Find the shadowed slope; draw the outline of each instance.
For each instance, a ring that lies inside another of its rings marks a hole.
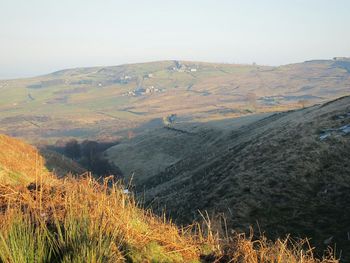
[[[328,103],[294,111],[280,113],[228,130],[214,130],[207,127],[195,135],[201,137],[199,144],[194,143],[194,139],[184,135],[177,134],[176,145],[181,145],[180,150],[183,156],[157,174],[149,174],[146,169],[139,169],[134,178],[137,187],[147,203],[160,210],[165,207],[171,216],[181,222],[188,222],[199,217],[198,210],[207,210],[214,215],[225,213],[229,226],[240,231],[247,231],[250,225],[259,222],[262,231],[266,231],[269,237],[277,237],[291,232],[295,236],[309,236],[318,247],[324,246],[330,242],[343,250],[343,255],[350,251],[347,230],[350,220],[350,213],[345,209],[350,200],[350,97],[344,97]],[[172,136],[169,131],[155,131],[151,136],[151,144],[147,144],[147,135],[142,136],[143,140],[134,145],[133,151],[141,157],[143,151],[153,163],[152,145],[156,145],[157,151],[161,144],[163,151],[168,151],[168,139]],[[118,157],[118,150],[114,154]],[[145,175],[139,171],[146,171]],[[127,155],[121,152],[120,156]]]

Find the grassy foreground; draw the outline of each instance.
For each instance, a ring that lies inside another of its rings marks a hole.
[[[44,169],[40,161],[41,159],[35,149],[5,136],[0,136],[0,142],[13,143],[12,147],[2,148],[0,156],[1,165],[8,173],[3,178],[10,174],[10,166],[20,178],[26,176],[26,180],[15,181],[14,176],[10,181],[2,180],[0,186],[0,262],[20,263],[25,262],[213,262],[282,262],[339,262],[330,255],[319,260],[314,258],[313,253],[306,240],[296,242],[289,239],[272,242],[264,238],[256,240],[237,234],[227,234],[223,238],[211,230],[211,223],[207,218],[204,224],[196,224],[182,229],[163,218],[157,217],[148,210],[141,209],[131,195],[124,194],[122,184],[112,182],[112,178],[107,178],[101,183],[88,176],[77,178],[70,176],[63,179],[58,179]],[[34,155],[34,160],[23,158],[17,161],[17,165],[4,157],[10,154],[27,156]],[[33,170],[24,169],[31,161]],[[15,146],[22,152],[13,151]]]

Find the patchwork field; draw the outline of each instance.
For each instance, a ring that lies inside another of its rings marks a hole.
[[[348,94],[350,89],[350,60],[331,60],[313,61],[276,67],[248,65],[219,64],[196,62],[166,61],[106,67],[82,68],[62,70],[48,75],[32,78],[0,81],[0,132],[27,139],[33,142],[44,141],[51,143],[60,138],[69,137],[109,140],[124,137],[132,130],[153,120],[165,117],[171,114],[177,114],[177,122],[198,122],[236,117],[257,113],[275,112],[303,107]]]

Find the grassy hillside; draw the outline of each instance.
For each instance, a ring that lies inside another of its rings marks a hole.
[[[158,129],[120,144],[108,150],[108,154],[123,171],[125,175],[131,175],[143,198],[156,209],[166,207],[170,215],[179,222],[188,222],[200,216],[198,210],[207,210],[213,215],[225,214],[230,227],[240,231],[249,231],[249,226],[257,223],[262,231],[266,231],[269,237],[277,237],[291,232],[295,236],[312,236],[312,243],[322,247],[329,242],[336,245],[349,258],[350,246],[347,235],[350,219],[350,214],[345,208],[350,200],[350,147],[350,97],[344,97],[328,103],[298,110],[274,114],[265,118],[229,120],[204,124],[174,125],[172,129]],[[135,163],[134,169],[130,162]]]
[[[0,183],[7,184],[21,184],[44,179],[49,179],[49,173],[44,165],[44,161],[35,148],[17,139],[11,138],[5,135],[0,134]]]
[[[0,183],[22,184],[34,181],[38,181],[50,178],[49,171],[54,171],[55,174],[59,176],[63,176],[69,173],[81,174],[87,171],[72,160],[63,156],[56,152],[45,149],[40,150],[40,153],[37,149],[22,141],[2,134],[0,134]],[[46,157],[43,159],[42,154]]]
[[[8,171],[4,178],[11,177],[10,172],[21,172],[16,184],[3,181],[0,185],[0,262],[20,263],[27,262],[214,262],[304,262],[308,263],[319,262],[338,263],[331,255],[321,260],[314,259],[312,250],[305,241],[277,240],[274,244],[264,239],[254,241],[241,235],[227,234],[224,240],[211,230],[211,223],[206,216],[206,225],[195,224],[185,228],[179,228],[162,218],[155,216],[149,211],[140,209],[132,196],[124,193],[122,185],[111,182],[111,178],[106,178],[102,184],[89,177],[77,179],[70,177],[58,179],[43,169],[35,169],[34,177],[31,171],[26,171],[30,166],[37,167],[37,160],[41,158],[35,149],[17,140],[1,135],[1,151],[6,152],[8,157],[0,159],[1,167],[7,167]],[[25,154],[29,157],[22,163],[10,160]]]
[[[105,67],[69,69],[34,78],[0,81],[0,131],[15,136],[23,137],[32,141],[45,140],[49,143],[59,138],[68,137],[99,139],[110,139],[125,136],[129,130],[154,119],[177,113],[179,121],[203,121],[236,117],[253,113],[282,111],[288,109],[300,108],[310,104],[349,94],[350,76],[348,69],[349,61],[324,60],[307,62],[277,67],[174,61],[166,61]]]

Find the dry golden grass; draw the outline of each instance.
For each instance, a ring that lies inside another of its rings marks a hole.
[[[124,194],[120,185],[115,183],[112,187],[107,186],[107,180],[102,185],[90,177],[75,179],[70,177],[56,182],[50,185],[43,184],[38,187],[29,188],[24,186],[0,187],[1,194],[0,198],[3,209],[0,219],[2,223],[2,230],[11,224],[11,219],[8,215],[25,210],[25,212],[34,217],[35,221],[43,222],[47,225],[51,225],[56,221],[63,222],[68,215],[77,218],[82,215],[88,215],[91,222],[98,224],[103,226],[104,232],[108,233],[118,230],[119,237],[126,242],[123,246],[123,250],[128,251],[132,254],[142,254],[144,249],[151,245],[161,246],[168,258],[178,258],[186,262],[193,260],[199,257],[199,251],[196,245],[191,238],[183,233],[182,234],[176,226],[152,215],[151,211],[145,211],[137,207],[133,198]],[[126,257],[132,257],[136,255],[126,255]]]
[[[20,140],[4,135],[0,134],[0,183],[23,183],[34,182],[41,179],[45,178],[45,180],[51,180],[52,177],[47,170],[44,165],[44,160],[39,154],[37,149],[31,146]]]
[[[30,223],[51,228],[56,224],[65,224],[67,218],[77,220],[81,217],[88,216],[93,232],[96,226],[102,229],[102,235],[118,232],[114,240],[115,250],[111,258],[117,258],[121,261],[128,260],[132,262],[149,262],[157,259],[161,262],[198,262],[201,258],[202,262],[247,262],[251,263],[260,262],[306,262],[337,262],[333,257],[322,260],[318,260],[313,257],[313,253],[305,241],[293,242],[289,239],[285,240],[277,240],[274,244],[264,238],[255,241],[242,235],[237,234],[222,239],[210,230],[210,220],[206,222],[205,227],[201,228],[198,224],[181,229],[166,220],[153,215],[150,211],[143,210],[138,207],[133,197],[124,194],[120,184],[109,186],[107,178],[102,185],[89,176],[78,179],[70,177],[63,180],[57,180],[50,185],[43,184],[36,188],[32,187],[18,186],[0,187],[1,194],[0,199],[2,209],[0,217],[1,222],[0,233],[6,233],[7,229],[10,229],[14,219],[13,215],[30,215]]]
[[[306,263],[323,262],[332,263],[339,262],[331,255],[321,260],[315,259],[312,250],[306,241],[293,242],[289,239],[271,242],[264,238],[257,240],[236,234],[221,236],[213,231],[210,220],[204,216],[204,225],[197,224],[181,229],[164,218],[153,215],[151,211],[142,209],[138,205],[132,195],[124,194],[122,184],[113,182],[113,178],[106,178],[101,184],[88,175],[77,178],[70,176],[59,180],[44,170],[35,149],[15,140],[3,136],[7,144],[19,144],[7,146],[14,155],[22,154],[32,159],[32,168],[29,167],[30,159],[25,163],[2,156],[0,161],[5,163],[7,167],[22,172],[23,176],[28,175],[30,183],[0,184],[0,262],[112,262],[247,262],[252,263],[275,262]]]

